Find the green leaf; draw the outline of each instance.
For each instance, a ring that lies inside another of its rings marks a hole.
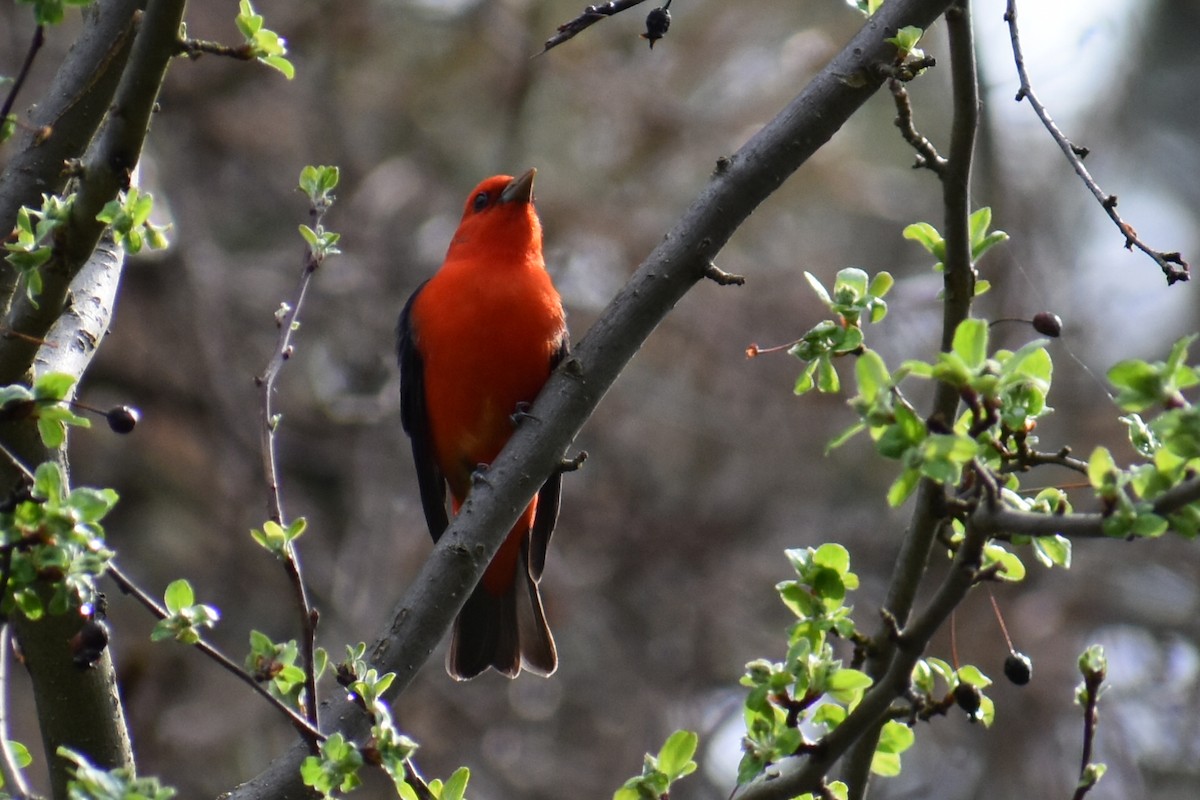
[[[195,603],[194,592],[189,582],[184,579],[178,579],[169,584],[164,595],[164,602],[167,609],[171,614],[177,614],[182,610],[191,606]]]
[[[984,674],[975,666],[968,664],[958,668],[957,674],[958,680],[981,689],[992,685],[993,681]]]
[[[952,347],[953,352],[960,357],[967,367],[972,370],[977,370],[983,365],[987,357],[988,335],[988,326],[984,320],[972,318],[962,321],[956,329]]]
[[[1088,461],[1087,472],[1090,485],[1095,489],[1103,489],[1112,479],[1112,475],[1118,471],[1111,454],[1106,447],[1097,447],[1093,451]]]
[[[885,271],[881,271],[874,276],[871,280],[868,291],[871,296],[881,298],[885,296],[893,286],[895,282],[894,277],[889,273]]]
[[[678,730],[673,733],[664,744],[658,755],[658,769],[665,773],[671,781],[688,774],[696,770],[696,764],[692,759],[695,754],[698,743],[698,737],[696,733],[685,730]]]
[[[915,241],[920,244],[940,262],[945,261],[945,243],[938,230],[928,223],[918,222],[907,226],[902,233],[903,238]]]
[[[67,394],[76,381],[73,375],[60,372],[50,372],[38,377],[33,386],[33,397],[41,401],[61,401]]]
[[[794,385],[793,390],[794,394],[798,396],[802,395],[812,390],[816,386],[812,376],[816,371],[818,362],[814,361],[809,363],[798,377]]]
[[[838,670],[831,675],[826,685],[826,691],[833,697],[841,702],[852,705],[857,703],[864,691],[872,686],[873,682],[869,675],[858,670],[846,668]]]
[[[855,361],[855,372],[860,396],[869,403],[874,403],[881,393],[890,391],[891,377],[883,358],[874,350],[866,349]]]
[[[996,574],[999,579],[1012,582],[1018,582],[1024,579],[1026,572],[1024,565],[1018,556],[993,543],[985,546],[984,551],[984,564],[996,563],[1000,564],[1000,571]]]
[[[468,768],[464,767],[460,767],[443,783],[441,794],[439,800],[463,800],[470,776],[470,772]]]
[[[867,273],[862,269],[855,267],[843,268],[838,272],[835,279],[834,295],[840,302],[848,302],[842,296],[849,296],[848,298],[860,298],[866,295],[869,281]]]
[[[908,727],[894,720],[890,720],[884,724],[871,766],[871,773],[886,777],[893,777],[901,772],[900,755],[911,746],[915,737]]]
[[[899,507],[912,493],[920,481],[920,471],[912,467],[903,471],[892,484],[889,488],[887,494],[887,503],[893,507]]]
[[[1058,534],[1050,536],[1035,537],[1032,541],[1034,552],[1039,561],[1048,567],[1057,566],[1070,569],[1072,549],[1070,540]]]
[[[279,55],[272,55],[260,59],[264,64],[278,71],[285,76],[286,79],[291,80],[295,77],[295,66],[286,58]]]
[[[991,225],[992,216],[992,212],[990,208],[985,206],[978,209],[969,215],[969,231],[970,241],[974,243],[983,239]]]
[[[833,394],[840,391],[840,381],[836,369],[833,364],[831,358],[827,355],[823,355],[816,361],[817,367],[817,388],[819,392],[827,394]]]
[[[827,306],[831,305],[832,301],[828,292],[818,278],[808,271],[804,271],[804,275],[809,284],[820,300]]]

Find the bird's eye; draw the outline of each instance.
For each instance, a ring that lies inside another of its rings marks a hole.
[[[490,200],[489,195],[485,192],[481,192],[474,197],[472,206],[475,212],[479,212],[485,209],[488,205]]]

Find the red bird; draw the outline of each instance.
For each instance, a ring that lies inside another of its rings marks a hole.
[[[447,528],[446,487],[450,491],[452,512],[457,513],[471,487],[473,473],[494,460],[514,430],[514,414],[535,398],[569,347],[562,303],[546,271],[542,251],[542,229],[534,207],[533,168],[518,178],[504,175],[487,178],[472,191],[440,271],[416,289],[403,309],[398,326],[402,426],[410,437],[426,521],[435,542]],[[561,473],[551,475],[507,536],[457,618],[446,664],[451,677],[465,681],[490,667],[513,678],[523,669],[549,676],[557,667],[556,648],[546,620],[538,585],[559,508]]]

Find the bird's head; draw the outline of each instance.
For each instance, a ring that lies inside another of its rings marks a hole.
[[[499,175],[485,179],[472,191],[465,204],[462,220],[451,244],[451,251],[480,248],[496,252],[511,250],[541,253],[542,228],[535,210],[533,188],[536,169],[531,169],[518,177]]]

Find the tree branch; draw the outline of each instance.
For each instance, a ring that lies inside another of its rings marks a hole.
[[[85,621],[81,615],[47,616],[35,623],[18,614],[10,621],[25,657],[24,662],[31,677],[45,752],[53,755],[63,745],[86,755],[92,763],[108,768],[133,766],[133,757],[110,654],[107,648],[90,668],[82,670],[74,664],[67,643]],[[124,256],[123,251],[106,239],[80,271],[71,287],[72,307],[58,319],[34,360],[37,373],[66,372],[80,379],[109,327]],[[56,455],[44,449],[33,425],[25,422],[0,427],[0,438],[30,463],[38,463]],[[66,797],[67,762],[51,755],[47,765],[54,797]],[[3,469],[16,471],[16,467],[6,463]]]
[[[1004,18],[1008,24],[1015,65],[1019,76],[1020,86],[1015,99],[1019,102],[1024,99],[1028,101],[1039,119],[1062,151],[1076,173],[1103,208],[1125,238],[1125,248],[1131,250],[1135,247],[1150,257],[1162,270],[1169,285],[1189,279],[1189,263],[1182,258],[1181,252],[1166,252],[1155,250],[1144,243],[1138,236],[1135,229],[1116,212],[1117,196],[1104,193],[1082,161],[1089,151],[1072,143],[1058,127],[1034,91],[1026,69],[1017,22],[1016,0],[1008,0]]]
[[[604,19],[626,10],[645,1],[643,0],[612,0],[596,5],[589,5],[576,17],[558,26],[556,33],[545,41],[543,49],[536,55],[540,55],[569,40],[587,28]]]
[[[530,412],[544,424],[520,426],[488,471],[486,481],[478,483],[394,611],[391,624],[372,647],[372,663],[382,671],[397,672],[391,692],[402,692],[439,642],[519,512],[561,460],[562,455],[615,378],[678,300],[704,276],[709,264],[737,228],[879,88],[882,74],[894,59],[895,47],[883,41],[904,25],[929,26],[948,5],[948,0],[889,0],[787,107],[723,164],[682,217],[638,269],[541,392]],[[232,791],[227,800],[307,797],[297,770],[307,750],[297,745],[255,778]],[[367,718],[343,697],[323,705],[322,730],[361,737],[367,726]]]
[[[975,273],[972,261],[969,225],[971,168],[979,114],[979,104],[974,42],[968,0],[960,0],[947,9],[945,15],[949,43],[953,107],[949,154],[935,171],[942,183],[946,250],[944,284],[942,351],[950,351],[957,326],[969,316],[974,293]],[[946,518],[944,486],[926,477],[919,485],[912,517],[901,545],[884,606],[889,619],[903,626],[907,620],[930,559],[937,532]],[[877,717],[874,729],[854,743],[841,775],[854,799],[865,797],[873,758],[884,716]],[[866,663],[866,672],[878,682],[891,673],[902,655],[887,624],[874,635]],[[936,383],[930,418],[952,424],[959,404],[959,391],[945,382]]]

